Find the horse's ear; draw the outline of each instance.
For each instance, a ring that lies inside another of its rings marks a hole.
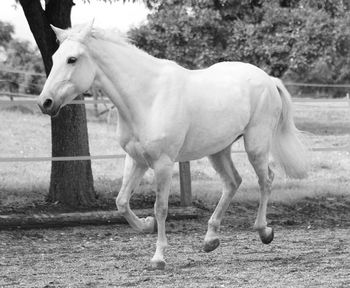
[[[58,28],[50,24],[50,25],[56,36],[57,40],[61,43],[66,39],[66,34],[65,30]]]
[[[91,32],[93,27],[94,21],[96,19],[92,19],[92,21],[91,21],[84,26],[83,27],[81,31],[79,33],[79,37],[82,41],[83,40],[89,35],[90,35]]]

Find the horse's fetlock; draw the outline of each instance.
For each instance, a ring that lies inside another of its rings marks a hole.
[[[218,232],[220,225],[220,221],[218,220],[212,220],[211,218],[208,222],[208,226],[213,230],[216,232]]]
[[[157,242],[156,244],[159,249],[163,249],[163,250],[169,246],[167,240],[162,240],[164,241],[157,241]]]
[[[265,221],[261,222],[263,223],[255,223],[253,227],[254,230],[257,231],[263,231],[265,230],[267,226],[267,222]]]
[[[116,203],[119,214],[120,212],[123,216],[124,215],[127,213],[128,207],[128,202],[123,200],[121,200],[117,198]]]

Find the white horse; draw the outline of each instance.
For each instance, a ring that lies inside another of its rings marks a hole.
[[[212,165],[224,182],[224,186],[221,198],[213,214],[208,222],[208,229],[204,239],[204,251],[209,252],[215,249],[219,244],[218,232],[224,213],[241,182],[241,178],[234,166],[230,156],[231,145],[243,135],[246,153],[258,177],[261,195],[257,216],[254,227],[258,232],[263,243],[269,244],[273,238],[273,229],[267,226],[266,217],[266,209],[274,174],[269,166],[269,151],[284,169],[288,176],[300,178],[306,176],[305,150],[298,138],[298,132],[293,121],[290,95],[278,79],[272,78],[255,66],[237,62],[223,62],[201,70],[188,70],[171,61],[156,58],[138,49],[115,31],[95,29],[91,24],[64,30],[53,27],[61,46],[53,56],[53,68],[38,99],[38,103],[44,113],[54,116],[59,112],[60,108],[69,103],[79,94],[89,89],[93,83],[102,89],[119,110],[118,133],[120,144],[127,154],[125,164],[122,187],[116,200],[117,208],[133,228],[145,232],[158,231],[156,250],[151,262],[157,268],[165,268],[164,253],[167,243],[165,224],[168,208],[168,199],[174,163],[180,161],[188,161],[208,156]],[[131,211],[129,204],[130,197],[148,168],[154,169],[156,185],[155,217],[139,218]]]

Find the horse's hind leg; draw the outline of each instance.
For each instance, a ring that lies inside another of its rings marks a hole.
[[[224,183],[224,186],[221,198],[217,206],[208,223],[208,229],[204,241],[204,252],[210,252],[217,248],[220,242],[218,236],[220,226],[223,216],[229,205],[242,180],[240,176],[234,166],[231,157],[231,145],[225,149],[208,157],[211,163],[214,168],[220,176]]]
[[[274,175],[272,171],[269,166],[269,146],[270,140],[264,132],[269,131],[260,127],[250,131],[244,136],[246,151],[247,151],[249,160],[253,167],[258,177],[258,181],[260,189],[260,201],[257,215],[256,220],[254,225],[254,229],[258,231],[261,241],[265,244],[269,244],[273,240],[274,234],[273,229],[267,226],[266,216],[266,212],[268,200],[271,193],[271,188]]]

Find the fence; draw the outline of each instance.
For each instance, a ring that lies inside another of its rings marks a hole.
[[[125,154],[115,154],[113,155],[103,155],[64,157],[0,157],[0,162],[28,162],[51,161],[77,161],[92,160],[115,159],[121,159],[125,157]],[[180,188],[181,200],[182,205],[187,206],[191,204],[191,185],[190,162],[179,163]],[[32,105],[36,104],[35,100],[32,98],[37,96],[23,93],[7,92],[0,92],[0,95],[10,97],[11,100],[0,100],[0,106],[11,105],[19,105],[28,104]],[[347,103],[350,108],[350,102],[349,95],[347,92],[346,97],[339,99],[312,99],[294,98],[293,102],[298,103],[309,104],[323,102]],[[350,85],[344,84],[335,85],[331,84],[303,83],[290,83],[286,82],[285,86],[297,86],[320,87],[349,88],[350,90]],[[79,105],[83,104],[90,105],[104,104],[107,105],[112,103],[106,99],[95,99],[93,100],[76,100],[72,102],[72,104]],[[310,149],[313,151],[350,151],[350,144],[342,147],[320,147]],[[1,70],[2,72],[23,73],[31,75],[43,75],[38,73],[33,73],[11,69]],[[244,153],[244,150],[233,150],[232,153]],[[15,100],[16,98],[20,98],[20,100]]]

